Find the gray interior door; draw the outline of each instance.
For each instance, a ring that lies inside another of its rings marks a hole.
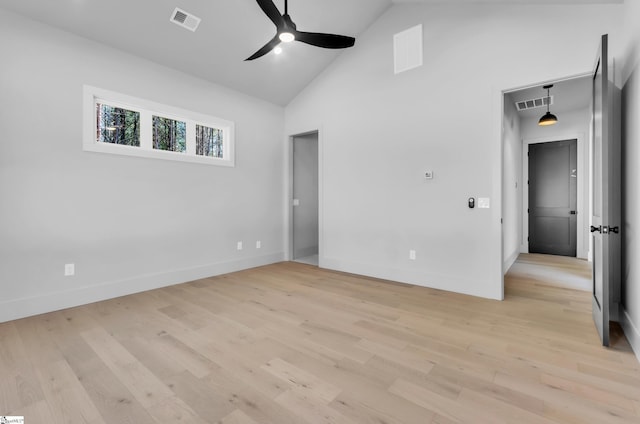
[[[319,207],[318,152],[318,132],[306,135],[296,136],[293,140],[293,246],[292,259],[299,259],[317,255],[319,250]]]
[[[555,142],[533,144],[529,145],[529,252],[576,257],[577,241],[577,140],[566,140]]]
[[[621,266],[619,226],[621,214],[621,175],[619,93],[611,81],[608,67],[607,36],[603,34],[593,73],[592,108],[592,167],[593,171],[591,232],[592,236],[593,264],[592,315],[603,345],[609,346],[609,328],[612,306],[619,303],[620,273]]]

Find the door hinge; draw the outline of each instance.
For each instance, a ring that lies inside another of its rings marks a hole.
[[[527,213],[530,213],[530,209],[527,209]]]

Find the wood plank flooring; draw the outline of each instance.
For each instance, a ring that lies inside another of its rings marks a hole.
[[[591,291],[592,281],[591,264],[585,260],[562,256],[557,256],[538,254],[521,254],[509,271],[512,277],[524,278],[532,282],[587,291]]]
[[[282,263],[0,324],[0,415],[24,415],[28,424],[189,423],[253,424],[358,423],[395,424],[408,423],[640,423],[640,366],[619,329],[614,330],[614,347],[601,348],[591,318],[589,293],[560,287],[513,271],[506,277],[506,301],[500,302],[329,271],[298,263]]]

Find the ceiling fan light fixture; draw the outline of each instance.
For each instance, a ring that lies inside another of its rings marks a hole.
[[[334,34],[310,32],[299,31],[294,23],[288,13],[288,0],[284,0],[284,13],[283,15],[271,0],[256,0],[259,6],[266,15],[276,27],[276,33],[272,39],[252,55],[244,61],[251,61],[257,59],[272,51],[281,43],[289,43],[293,41],[298,41],[313,46],[329,49],[342,49],[352,47],[355,43],[355,38],[347,36]]]
[[[286,31],[279,33],[279,38],[281,42],[287,43],[291,42],[295,40],[295,37],[293,33]]]
[[[547,112],[539,119],[538,126],[548,126],[556,124],[558,122],[558,118],[554,114],[550,113],[549,107],[550,101],[549,89],[553,87],[553,84],[543,86],[543,89],[547,89]]]

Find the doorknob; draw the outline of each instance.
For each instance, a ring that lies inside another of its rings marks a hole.
[[[619,227],[615,226],[617,227],[609,227],[609,231],[612,233],[618,234],[619,232]]]
[[[592,233],[596,232],[596,231],[601,233],[602,231],[602,226],[594,227],[596,226],[591,226],[590,228],[590,232]]]

